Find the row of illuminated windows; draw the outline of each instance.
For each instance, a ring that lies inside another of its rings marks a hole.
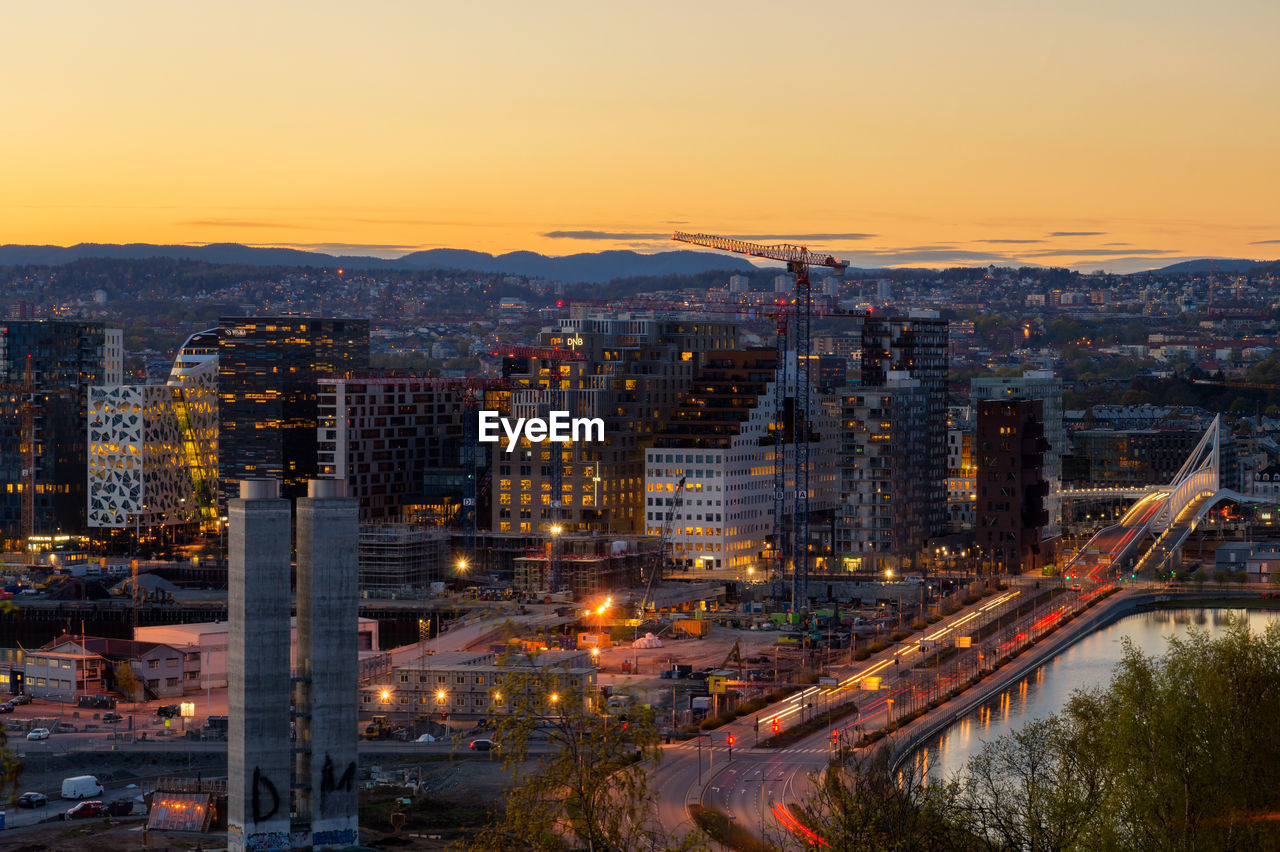
[[[595,506],[594,495],[585,493],[581,498],[581,505],[586,507]],[[567,492],[561,495],[561,504],[566,507],[574,505],[574,496]],[[533,505],[532,495],[527,493],[521,493],[519,503],[523,506]],[[510,506],[512,502],[510,494],[502,493],[499,497],[499,506]],[[539,502],[541,506],[551,506],[551,494],[541,494]]]

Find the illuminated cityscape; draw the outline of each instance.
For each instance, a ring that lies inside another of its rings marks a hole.
[[[1280,686],[1280,249],[1276,32],[1280,9],[1241,0],[1100,8],[849,4],[648,6],[442,5],[103,9],[75,0],[65,14],[15,7],[3,64],[14,84],[0,223],[0,758],[0,849],[692,850],[1280,849],[1280,742],[1270,718]]]

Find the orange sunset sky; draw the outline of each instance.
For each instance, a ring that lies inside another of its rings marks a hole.
[[[663,237],[676,227],[774,240],[792,236],[865,265],[1024,262],[1122,270],[1158,266],[1188,256],[1280,258],[1280,3],[1247,0],[879,2],[259,2],[11,3],[6,7],[0,151],[0,243],[231,242],[391,256],[430,246],[559,254],[624,247],[647,251],[677,248]]]

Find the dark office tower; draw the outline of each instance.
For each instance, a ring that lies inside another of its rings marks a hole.
[[[302,317],[221,318],[219,362],[219,479],[224,501],[238,495],[240,479],[273,479],[280,482],[282,498],[306,496],[306,482],[317,474],[318,378],[325,376],[345,375],[369,369],[369,329],[368,320]]]
[[[1049,489],[1044,470],[1048,441],[1045,437],[1042,401],[1022,398],[979,401],[977,419],[977,472],[976,543],[980,550],[981,563],[997,573],[1017,573],[1037,569],[1042,566],[1041,530],[1050,521],[1045,504]]]
[[[948,341],[948,322],[933,315],[918,315],[914,312],[908,316],[867,318],[862,328],[861,383],[864,388],[884,387],[895,377],[917,380],[926,394],[927,464],[928,523],[926,533],[929,538],[944,534],[947,517]]]
[[[0,476],[8,485],[0,494],[0,530],[6,549],[18,547],[22,536],[22,507],[24,407],[29,406],[35,446],[33,526],[26,534],[81,533],[87,522],[87,445],[86,410],[89,385],[103,384],[108,372],[107,333],[101,323],[52,320],[9,321],[0,326]],[[25,390],[29,377],[31,392]]]

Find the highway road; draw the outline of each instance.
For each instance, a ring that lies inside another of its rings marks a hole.
[[[757,737],[768,738],[774,720],[783,731],[830,707],[854,700],[860,712],[841,721],[835,730],[846,738],[879,729],[889,722],[890,699],[908,686],[869,690],[861,687],[874,685],[867,679],[879,677],[889,681],[922,660],[921,638],[932,644],[975,632],[983,626],[1006,616],[1034,587],[1035,579],[1023,578],[1009,589],[960,611],[912,637],[907,643],[893,646],[866,661],[833,670],[838,686],[811,686],[751,716],[743,718],[693,739],[664,746],[663,761],[651,772],[651,781],[658,794],[658,818],[667,832],[685,832],[691,828],[688,806],[697,803],[723,811],[756,836],[788,836],[799,829],[788,826],[788,804],[798,802],[807,792],[813,776],[831,757],[831,729],[822,729],[783,749],[756,748]],[[731,734],[736,739],[731,758],[727,740]]]

